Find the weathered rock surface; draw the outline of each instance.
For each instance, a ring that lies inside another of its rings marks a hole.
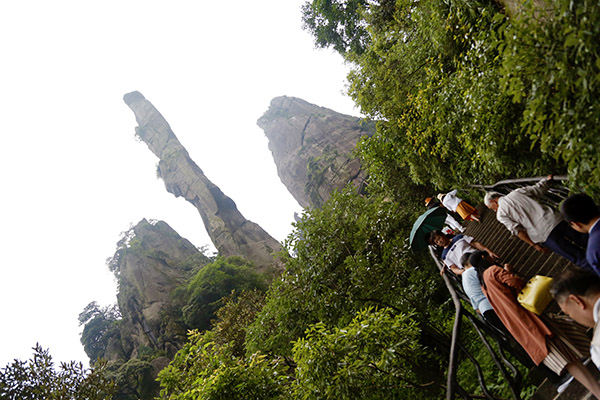
[[[332,110],[314,105],[298,98],[282,96],[273,99],[268,110],[257,122],[267,136],[280,179],[299,203],[304,207],[321,205],[334,189],[340,189],[350,182],[360,190],[364,182],[365,175],[361,168],[359,160],[352,155],[353,151],[360,137],[366,135],[371,136],[375,131],[374,123],[364,122],[359,118],[338,113]]]
[[[274,260],[274,256],[281,248],[280,244],[258,225],[244,218],[237,208],[234,202],[206,177],[202,171],[190,157],[171,129],[168,123],[153,105],[137,91],[124,95],[124,101],[134,112],[139,125],[136,129],[136,133],[159,159],[158,172],[168,191],[178,197],[183,197],[198,209],[209,235],[219,254],[226,257],[236,255],[245,257],[256,265],[257,269],[264,272],[281,271],[282,265]]]
[[[172,357],[185,341],[185,327],[171,324],[174,320],[171,314],[172,292],[176,287],[185,283],[190,275],[209,262],[209,259],[187,240],[178,235],[169,225],[161,221],[150,223],[144,219],[128,232],[127,242],[120,243],[120,247],[113,259],[119,282],[118,303],[123,320],[120,326],[120,349],[113,343],[113,349],[107,348],[106,359],[117,359],[120,352],[126,359],[138,357],[141,348],[145,347],[161,351]]]

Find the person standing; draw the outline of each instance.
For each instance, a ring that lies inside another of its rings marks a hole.
[[[477,209],[462,199],[457,196],[457,189],[452,190],[452,191],[445,194],[441,193],[437,196],[438,199],[444,207],[450,210],[459,214],[463,220],[471,220],[475,221],[480,222],[479,215]]]
[[[473,252],[477,250],[481,250],[487,252],[489,256],[497,260],[499,256],[484,245],[470,236],[462,234],[450,237],[437,229],[425,235],[425,240],[428,244],[438,246],[443,249],[441,258],[445,266],[457,275],[461,275],[464,271],[464,267],[461,261],[462,255],[467,252]],[[440,272],[442,275],[445,271],[444,267]]]
[[[586,259],[596,274],[600,275],[600,210],[590,196],[582,193],[570,196],[562,203],[560,208],[561,214],[567,223],[575,230],[581,233],[589,235],[586,252]]]
[[[497,220],[503,224],[514,235],[531,246],[537,251],[545,253],[552,251],[562,256],[578,266],[587,269],[592,269],[585,257],[585,249],[587,245],[587,236],[570,228],[568,223],[563,219],[558,211],[540,203],[537,199],[547,192],[549,188],[548,184],[552,179],[552,174],[546,178],[541,180],[535,185],[520,188],[512,191],[508,195],[503,195],[497,192],[487,192],[484,198],[485,205],[496,213]]]

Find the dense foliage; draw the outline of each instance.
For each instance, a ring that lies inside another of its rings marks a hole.
[[[350,93],[365,115],[379,122],[376,137],[361,143],[361,156],[371,175],[372,183],[394,191],[398,174],[404,174],[408,166],[410,175],[416,182],[431,183],[441,188],[480,183],[488,184],[503,178],[542,175],[548,172],[568,172],[572,185],[594,191],[600,183],[598,148],[600,137],[595,131],[600,116],[597,105],[600,71],[600,43],[597,39],[600,27],[600,6],[594,1],[573,2],[564,0],[551,3],[554,8],[539,10],[529,8],[533,2],[526,3],[515,16],[509,19],[495,1],[434,0],[425,2],[412,0],[374,1],[350,7],[354,3],[316,0],[304,6],[314,12],[304,14],[305,25],[313,34],[318,47],[330,46],[339,51],[353,66],[349,77]],[[337,30],[365,44],[359,50],[341,46],[335,37],[327,44],[319,26],[310,22],[315,19],[322,22],[337,21]],[[341,10],[352,15],[338,16]],[[318,10],[320,18],[313,16]]]
[[[115,392],[115,384],[106,378],[104,372],[106,363],[97,363],[93,369],[84,368],[82,364],[73,362],[60,364],[57,369],[48,350],[44,350],[40,345],[35,345],[33,357],[26,361],[16,360],[0,370],[0,398],[8,400],[101,400],[110,399]]]
[[[379,198],[358,196],[352,189],[333,194],[323,207],[306,212],[287,244],[294,257],[287,258],[287,272],[270,287],[265,300],[257,291],[230,296],[218,312],[212,330],[193,334],[192,340],[160,376],[164,399],[255,398],[316,398],[349,399],[365,378],[361,398],[438,398],[442,389],[448,337],[437,328],[443,325],[443,304],[447,297],[423,255],[414,254],[407,246],[407,237],[415,210]],[[325,357],[321,350],[328,346],[333,350]]]
[[[510,97],[512,101],[523,106],[522,118],[519,122],[525,135],[533,146],[539,146],[542,152],[550,155],[567,168],[573,187],[582,188],[597,195],[600,194],[600,165],[599,158],[600,136],[597,132],[600,118],[600,43],[600,3],[592,0],[584,0],[575,2],[562,0],[553,3],[553,13],[545,18],[536,18],[537,14],[531,11],[515,21],[505,20],[498,30],[499,38],[494,44],[500,55],[499,79],[500,89]]]
[[[433,267],[417,267],[430,264],[423,255],[415,254],[409,249],[407,239],[410,232],[412,215],[410,208],[376,198],[359,197],[350,189],[340,193],[334,193],[326,204],[305,214],[287,244],[296,256],[287,260],[287,270],[281,279],[273,284],[268,293],[266,306],[259,314],[257,322],[249,329],[250,351],[256,350],[288,357],[291,353],[291,342],[302,336],[309,325],[320,321],[329,325],[348,324],[355,313],[369,305],[394,308],[402,311],[418,310],[420,316],[424,314],[430,304],[435,302],[439,280],[436,284]]]
[[[208,329],[217,309],[221,307],[221,300],[227,296],[234,290],[242,291],[255,289],[266,290],[267,284],[266,278],[255,272],[252,264],[242,257],[235,256],[226,258],[219,257],[213,262],[202,268],[191,280],[187,286],[187,291],[186,295],[187,303],[183,308],[184,321],[190,328],[204,330]]]
[[[317,47],[333,47],[350,63],[349,92],[365,115],[377,122],[377,134],[361,142],[358,153],[370,176],[368,195],[362,198],[349,191],[334,194],[322,207],[307,211],[286,244],[291,253],[285,274],[271,286],[254,322],[230,341],[217,342],[214,331],[195,337],[197,349],[186,357],[203,356],[200,370],[181,369],[182,361],[161,378],[166,389],[172,389],[177,381],[191,382],[194,376],[220,390],[196,398],[217,398],[226,391],[223,381],[242,389],[242,385],[224,379],[236,376],[274,388],[270,396],[301,399],[324,398],[441,398],[448,340],[445,301],[447,297],[427,259],[408,250],[407,239],[412,222],[421,212],[422,199],[436,188],[464,187],[474,183],[492,183],[500,179],[568,172],[571,185],[594,191],[599,187],[596,125],[598,120],[597,95],[600,64],[598,34],[600,23],[599,5],[592,1],[573,2],[561,0],[544,10],[530,10],[528,2],[509,18],[495,1],[437,0],[428,1],[400,0],[313,0],[303,6],[304,27],[314,35]],[[464,388],[474,391],[476,378],[461,376]],[[263,371],[287,379],[262,381]],[[230,351],[234,342],[246,351]],[[262,373],[252,368],[260,363]],[[479,354],[480,362],[491,363]],[[230,365],[217,371],[216,365]]]
[[[196,331],[190,333],[190,341],[180,350],[171,364],[159,374],[162,388],[160,399],[179,400],[193,399],[198,400],[261,399],[283,399],[282,394],[288,380],[282,363],[270,360],[263,356],[257,355],[252,356],[247,359],[234,357],[228,344],[220,345],[214,342],[212,332],[200,333]]]
[[[360,142],[357,152],[370,177],[367,193],[362,197],[349,190],[337,192],[318,208],[307,210],[287,242],[286,272],[267,289],[267,282],[242,257],[209,259],[199,254],[175,267],[188,272],[190,279],[172,293],[173,307],[164,317],[176,321],[179,327],[190,328],[189,340],[160,374],[161,399],[437,399],[443,397],[449,339],[447,293],[426,254],[416,254],[407,246],[412,222],[423,212],[422,201],[436,189],[462,188],[475,183],[490,184],[500,179],[568,172],[571,185],[600,195],[599,125],[600,35],[600,3],[592,0],[558,0],[542,11],[531,8],[536,2],[525,2],[515,15],[507,16],[497,1],[488,0],[312,0],[302,7],[304,27],[314,35],[316,46],[335,48],[351,66],[348,91],[364,114],[377,123],[377,134]],[[68,381],[75,394],[88,381],[114,391],[114,385],[94,372],[85,376],[80,367],[65,367],[78,378],[63,379],[47,368],[49,355],[38,349],[32,370],[19,361],[3,370],[0,390],[19,390],[25,400],[33,388],[59,393]],[[159,355],[155,349],[140,349],[139,357],[113,364],[103,376],[112,376],[120,389],[115,398],[150,398],[154,388],[152,363]],[[102,357],[111,339],[120,335],[118,311],[91,303],[79,318],[86,325],[81,338],[91,359]],[[123,238],[108,267],[119,277],[121,263],[129,253],[173,263],[165,255],[145,245],[130,231]],[[318,188],[328,154],[306,166],[312,185]],[[475,374],[462,364],[461,384],[466,391],[476,392]],[[474,339],[466,345],[476,353],[478,337],[467,331],[465,335]],[[495,385],[504,383],[484,368]],[[492,365],[482,351],[476,358]],[[10,381],[41,383],[11,386]]]
[[[293,349],[294,359],[297,363],[296,379],[292,388],[295,399],[348,399],[403,399],[436,398],[440,396],[437,379],[441,379],[435,368],[431,369],[430,381],[425,381],[420,373],[423,368],[423,360],[427,359],[426,350],[419,342],[420,329],[411,316],[386,309],[367,308],[359,313],[347,326],[329,329],[322,323],[313,324],[306,332],[306,337],[298,340]]]
[[[121,316],[116,305],[101,307],[95,301],[88,304],[79,316],[79,325],[85,325],[80,337],[86,353],[92,362],[96,362],[99,359],[105,357],[105,353],[110,339],[119,335],[118,322],[121,318]]]

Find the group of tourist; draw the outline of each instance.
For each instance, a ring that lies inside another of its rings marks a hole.
[[[559,277],[555,277],[552,293],[563,312],[582,325],[588,327],[596,327],[600,318],[600,222],[600,211],[592,199],[585,194],[573,195],[562,202],[560,212],[539,200],[548,190],[553,176],[549,176],[535,185],[516,189],[507,194],[488,192],[484,199],[485,205],[496,213],[497,219],[513,234],[539,252],[555,252],[578,266],[569,269]],[[525,309],[518,303],[517,296],[524,286],[524,281],[513,272],[509,264],[499,265],[499,256],[483,244],[462,233],[452,236],[437,230],[425,236],[428,243],[443,249],[441,255],[444,265],[442,273],[447,269],[461,277],[463,288],[473,307],[488,323],[500,329],[506,329],[522,347],[536,365],[544,365],[559,376],[566,370],[600,400],[600,386],[592,374],[581,362],[583,353],[577,347],[580,341],[566,339],[548,316],[541,317]],[[594,333],[590,351],[592,360],[600,369],[600,327]]]

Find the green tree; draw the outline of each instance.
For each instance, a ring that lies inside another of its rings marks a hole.
[[[368,33],[365,28],[364,20],[362,16],[363,11],[368,4],[368,0],[314,0],[311,2],[306,2],[302,7],[302,16],[304,29],[308,30],[315,36],[315,44],[319,47],[332,47],[338,52],[344,55],[348,52],[362,53],[369,39]]]
[[[118,324],[121,319],[121,315],[116,305],[101,307],[95,301],[88,304],[85,308],[79,315],[79,324],[84,326],[80,340],[84,347],[84,350],[92,362],[105,357],[105,353],[109,342],[112,338],[119,336],[119,331]]]
[[[354,399],[408,399],[441,398],[443,394],[443,388],[435,382],[440,378],[432,368],[429,382],[419,383],[418,371],[423,369],[422,359],[427,357],[425,348],[419,344],[419,325],[408,315],[395,313],[389,309],[376,310],[371,307],[359,312],[347,326],[329,329],[322,323],[317,323],[309,328],[304,338],[297,341],[293,347],[294,359],[297,363],[296,376],[293,386],[294,397],[302,400],[317,399],[347,400]]]
[[[222,306],[221,299],[227,296],[234,290],[240,291],[257,289],[265,291],[267,287],[267,280],[261,275],[256,273],[252,264],[242,257],[235,256],[226,258],[219,257],[213,262],[202,268],[191,280],[187,286],[187,303],[183,308],[183,316],[186,323],[190,328],[204,330],[209,329],[211,321],[215,316],[216,310]]]
[[[493,46],[498,30],[505,18],[494,3],[487,2],[439,1],[427,2],[397,1],[393,20],[387,31],[373,30],[371,45],[360,57],[352,57],[355,66],[349,76],[350,93],[365,114],[379,121],[377,133],[371,140],[363,140],[360,147],[361,158],[376,185],[394,187],[399,175],[407,172],[415,182],[430,183],[442,189],[476,183],[488,183],[511,176],[518,177],[543,173],[548,170],[560,171],[550,156],[521,133],[522,105],[516,103],[500,88],[498,70],[501,63],[497,50]]]
[[[189,341],[179,352],[169,366],[159,373],[159,378],[162,389],[160,399],[168,400],[185,400],[189,399],[202,400],[284,399],[289,380],[286,375],[282,363],[275,360],[269,360],[264,356],[257,354],[251,356],[247,359],[234,357],[230,345],[219,345],[214,342],[214,334],[210,331],[203,333],[191,331]]]
[[[117,389],[114,396],[114,400],[150,400],[155,398],[159,391],[159,386],[156,380],[156,371],[150,361],[151,357],[142,357],[138,358],[132,358],[126,361],[111,362],[106,369],[106,376],[115,382]]]
[[[265,301],[265,294],[257,289],[250,291],[243,291],[239,294],[234,292],[224,300],[224,304],[216,313],[216,319],[213,324],[213,329],[215,341],[218,345],[222,345],[229,344],[233,355],[237,357],[242,357],[245,353],[245,339],[248,326],[255,320],[257,313],[263,308]]]
[[[538,10],[530,8],[524,9],[520,18],[504,21],[497,31],[498,35],[493,44],[499,53],[501,63],[498,69],[499,88],[523,109],[521,124],[524,136],[534,145],[566,167],[572,187],[600,195],[600,160],[599,156],[600,138],[598,131],[600,116],[598,101],[600,95],[600,3],[592,0],[573,1],[562,0],[553,2],[545,17],[541,19]]]
[[[600,144],[595,128],[600,117],[596,106],[600,78],[599,5],[591,0],[576,2],[560,0],[542,12],[534,8],[538,2],[526,2],[514,18],[507,18],[498,2],[453,0],[371,2],[350,6],[351,2],[326,2],[317,0],[305,4],[305,28],[312,32],[318,45],[336,47],[352,65],[349,81],[349,92],[366,116],[377,121],[377,134],[361,143],[360,156],[370,176],[371,185],[393,193],[403,176],[408,175],[416,182],[433,185],[441,189],[478,183],[489,183],[506,178],[569,172],[571,187],[600,193],[600,159],[596,150]],[[336,29],[351,37],[361,37],[360,51],[352,51],[342,45],[349,42],[334,34]],[[306,23],[307,15],[313,23]]]
[[[36,344],[32,358],[27,361],[16,360],[0,370],[0,398],[8,400],[104,400],[111,399],[116,390],[113,382],[105,378],[105,373],[106,364],[102,362],[96,363],[94,367],[90,369],[84,368],[82,364],[74,362],[61,363],[57,369],[48,350],[42,349],[40,345]]]
[[[410,207],[402,207],[378,198],[359,197],[350,189],[340,193],[334,193],[321,209],[310,210],[296,225],[296,231],[286,244],[296,256],[288,260],[286,273],[268,290],[266,304],[248,330],[246,347],[249,354],[259,351],[275,357],[285,357],[289,365],[293,366],[292,343],[305,335],[306,328],[319,322],[331,327],[346,326],[357,312],[368,306],[388,307],[409,312],[414,311],[420,328],[420,341],[436,347],[443,355],[448,338],[435,327],[439,324],[432,320],[440,308],[439,302],[447,299],[446,289],[441,290],[430,260],[409,250],[407,240],[415,213]],[[439,367],[439,360],[434,358],[425,362],[431,371]]]

